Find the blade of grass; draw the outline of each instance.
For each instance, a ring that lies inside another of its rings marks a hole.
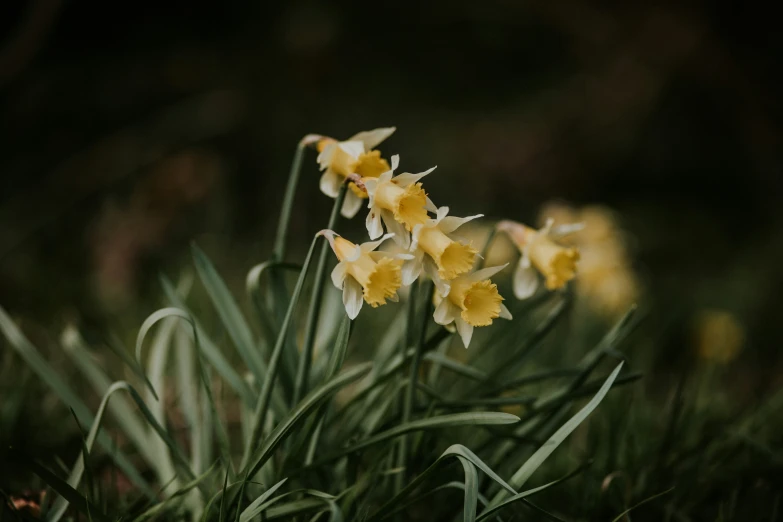
[[[172,335],[177,324],[176,318],[170,317],[162,321],[161,326],[153,337],[149,351],[147,366],[149,370],[149,383],[160,392],[157,398],[148,392],[147,400],[150,405],[150,409],[158,422],[162,425],[166,424],[165,406],[166,392],[164,385],[166,363],[170,351]],[[164,443],[158,437],[151,437],[149,441],[150,451],[154,454],[155,461],[151,466],[155,470],[159,483],[170,481],[168,487],[162,491],[164,496],[168,496],[180,487],[179,480],[170,478],[176,477],[175,468],[170,455]]]
[[[438,429],[470,425],[481,426],[511,424],[519,421],[518,416],[500,412],[475,412],[473,413],[457,413],[415,420],[405,424],[401,424],[342,449],[327,455],[318,460],[313,466],[317,466],[387,440],[390,440],[408,433],[423,430]]]
[[[294,290],[268,365],[268,372],[264,380],[259,399],[255,408],[253,418],[253,427],[250,439],[245,447],[245,451],[240,468],[244,469],[250,456],[259,443],[266,418],[278,367],[296,306],[303,287],[309,265],[319,236],[315,236],[312,241]]]
[[[36,461],[30,458],[19,458],[17,463],[38,476],[47,484],[70,503],[75,509],[86,516],[99,522],[110,522],[112,519],[101,511],[98,507],[88,501],[86,498],[60,478]]]
[[[79,420],[84,425],[92,425],[94,418],[88,407],[53,368],[46,361],[10,318],[0,305],[0,328],[11,346],[22,358],[27,364],[55,393],[66,405],[73,409]],[[103,449],[109,452],[113,459],[130,481],[142,490],[144,494],[151,497],[154,495],[154,491],[124,454],[111,451],[112,442],[105,434],[101,434],[97,439]]]
[[[296,404],[307,390],[315,340],[325,284],[327,263],[330,253],[328,241],[322,241],[315,273],[312,293],[306,321],[304,339],[299,358],[292,402],[292,406]],[[347,184],[343,183],[333,206],[327,227],[327,229],[334,230],[340,217],[340,211],[346,196]]]
[[[109,386],[102,399],[90,429],[84,441],[84,447],[82,453],[77,459],[71,471],[67,480],[67,484],[74,489],[78,488],[80,482],[85,469],[85,461],[86,457],[85,452],[89,453],[92,449],[99,432],[102,419],[110,399],[115,392],[121,390],[125,390],[124,382],[120,381],[114,383]],[[58,496],[53,506],[48,519],[49,522],[57,522],[64,514],[68,506],[68,500],[62,496]]]
[[[619,373],[623,365],[622,361],[609,376],[593,398],[578,412],[549,438],[546,443],[535,452],[514,474],[510,480],[510,485],[516,489],[521,488],[531,476],[563,441],[569,435],[593,412],[605,397]],[[494,507],[502,501],[507,493],[503,491],[499,491],[490,503],[490,507]]]
[[[410,423],[416,397],[420,366],[426,339],[426,331],[432,308],[432,296],[434,285],[430,280],[421,287],[425,301],[423,308],[418,340],[410,366],[404,398],[401,420],[402,425]],[[397,477],[398,481],[396,492],[403,488],[401,486],[409,474],[408,470],[408,453],[410,441],[406,435],[400,439],[397,467],[405,470]],[[415,286],[412,286],[410,297],[412,310],[415,306],[415,301],[418,297],[414,291]]]
[[[253,338],[253,334],[239,307],[212,263],[203,251],[196,244],[191,245],[195,265],[199,276],[228,334],[241,357],[254,376],[257,382],[262,382],[267,369],[256,343]]]
[[[390,499],[367,518],[365,522],[379,522],[399,512],[395,507],[402,504],[402,500],[422,484],[425,480],[431,476],[451,459],[456,458],[467,461],[483,472],[503,488],[512,494],[516,494],[515,490],[500,477],[477,456],[463,445],[455,444],[443,452],[434,463],[408,483],[404,489]]]
[[[525,499],[528,497],[562,483],[579,474],[588,468],[592,464],[592,460],[567,475],[566,476],[543,485],[517,494],[494,506],[484,511],[475,521],[480,522],[487,519],[505,507],[519,501],[532,505]],[[535,506],[530,506],[535,508]]]
[[[84,340],[78,331],[72,324],[65,328],[61,337],[61,343],[66,353],[70,356],[76,365],[98,395],[103,396],[111,386],[112,381],[104,371],[95,361],[88,349]],[[146,427],[125,397],[120,396],[112,400],[108,407],[113,416],[120,426],[123,432],[140,452],[151,466],[155,465],[156,455],[150,451],[148,444],[148,435]]]
[[[161,276],[161,283],[167,298],[175,308],[185,312],[196,327],[195,332],[188,328],[188,334],[195,339],[194,335],[198,336],[198,347],[212,367],[217,371],[228,386],[232,388],[245,403],[252,406],[256,403],[255,394],[225,358],[221,351],[213,341],[207,336],[205,331],[190,310],[185,306],[184,302],[178,295],[171,282],[166,277]]]
[[[239,522],[249,522],[256,516],[261,514],[263,510],[267,507],[266,502],[288,479],[284,478],[266,491],[255,500],[246,508],[241,513],[239,517]]]
[[[264,441],[262,445],[255,454],[252,464],[247,466],[246,476],[253,476],[270,457],[274,451],[300,421],[323,401],[330,397],[340,389],[364,376],[371,368],[371,364],[361,364],[347,370],[336,376],[322,385],[315,389],[302,400],[287,417],[282,420],[268,437]]]

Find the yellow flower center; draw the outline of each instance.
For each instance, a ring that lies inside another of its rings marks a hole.
[[[420,248],[434,260],[438,268],[438,275],[445,280],[452,279],[471,270],[474,263],[477,252],[470,244],[462,244],[451,239],[437,227],[426,227],[421,230],[418,241]]]
[[[426,202],[426,194],[422,187],[421,183],[412,184],[403,189],[399,187],[393,180],[379,185],[375,194],[375,202],[379,207],[390,211],[393,213],[395,220],[405,225],[409,231],[417,224],[423,224],[429,218],[425,208]]]
[[[380,151],[376,150],[371,150],[360,155],[355,162],[351,173],[355,173],[364,178],[376,178],[385,172],[389,171],[390,167],[387,161],[381,157]]]
[[[493,319],[499,317],[502,299],[496,287],[489,279],[472,283],[466,278],[453,282],[448,298],[462,310],[461,318],[474,327],[487,326],[492,324]]]
[[[393,297],[402,284],[401,272],[402,260],[385,257],[375,263],[374,269],[370,274],[366,285],[363,285],[364,292],[363,293],[365,301],[373,307],[385,304],[387,298]],[[373,260],[367,256],[368,259]]]
[[[537,234],[530,240],[529,255],[532,263],[545,277],[546,286],[550,291],[561,288],[576,275],[576,263],[580,257],[577,249],[572,247],[566,248],[555,243],[545,234]]]
[[[385,304],[387,298],[393,297],[402,284],[401,273],[402,260],[384,257],[376,262],[369,254],[362,252],[356,261],[347,261],[346,274],[351,276],[363,287],[363,295],[366,302],[373,307]],[[335,237],[333,248],[336,255],[340,261],[344,261],[349,257],[355,254],[357,246],[351,242],[341,237]]]

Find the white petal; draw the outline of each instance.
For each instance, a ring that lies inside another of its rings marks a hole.
[[[438,324],[443,325],[447,325],[453,322],[460,311],[456,306],[447,299],[443,298],[435,309],[433,316],[434,321]]]
[[[434,171],[436,167],[432,168],[419,174],[404,173],[399,175],[394,178],[396,184],[403,188],[417,182],[422,178]]]
[[[437,267],[429,256],[425,256],[423,263],[424,270],[427,275],[434,283],[440,294],[445,297],[450,293],[450,284],[439,276]]]
[[[558,239],[564,237],[573,233],[579,232],[585,228],[585,223],[574,223],[570,224],[565,224],[552,227],[549,233],[550,237],[554,239]]]
[[[319,164],[321,170],[325,169],[328,167],[335,152],[336,151],[337,143],[329,143],[317,157],[317,161]]]
[[[343,288],[343,284],[346,277],[346,269],[347,267],[345,262],[339,262],[335,267],[331,273],[331,278],[333,283],[336,288],[341,289]]]
[[[536,291],[539,284],[539,279],[535,269],[530,266],[524,266],[529,263],[523,263],[524,258],[523,256],[515,271],[513,285],[514,294],[518,299],[523,300],[532,296]]]
[[[470,344],[474,328],[473,326],[469,324],[465,321],[458,315],[455,319],[455,325],[459,334],[466,349],[469,345]]]
[[[354,140],[350,140],[348,141],[341,142],[336,145],[341,149],[341,150],[352,157],[352,158],[357,159],[361,154],[365,152],[365,146],[362,141]]]
[[[407,286],[413,283],[420,275],[423,268],[423,263],[424,253],[420,251],[417,251],[413,260],[407,261],[403,264],[401,272],[403,285]]]
[[[448,216],[443,218],[440,222],[439,228],[444,233],[448,234],[454,231],[465,223],[478,218],[483,217],[483,214],[477,214],[479,215],[470,216],[461,218],[453,216]]]
[[[340,176],[331,169],[327,169],[321,176],[319,184],[321,192],[330,197],[335,198],[338,196],[342,180]]]
[[[364,178],[362,181],[368,194],[370,200],[368,206],[372,206],[373,202],[373,197],[378,184],[380,178]]]
[[[355,319],[358,315],[363,303],[363,295],[361,285],[352,277],[346,277],[344,282],[343,291],[343,303],[350,319]]]
[[[484,268],[476,271],[469,275],[470,279],[473,281],[481,281],[490,278],[507,267],[508,263],[498,266]]]
[[[410,235],[405,226],[395,220],[392,213],[387,210],[381,210],[381,216],[387,230],[394,235],[395,242],[403,248],[408,249],[410,245]]]
[[[369,131],[359,132],[350,138],[351,141],[355,140],[362,141],[367,150],[373,149],[379,144],[393,134],[396,129],[395,127],[388,127],[386,128],[379,128]]]
[[[449,207],[445,206],[441,206],[443,207],[439,207],[436,211],[436,218],[433,220],[437,223],[438,223],[447,216],[449,211]]]
[[[507,307],[503,304],[501,302],[501,308],[499,316],[501,318],[509,320],[512,320],[513,318],[510,312]]]
[[[358,212],[361,208],[364,200],[360,198],[349,189],[346,194],[346,196],[341,210],[341,214],[345,217],[350,219],[354,217]]]
[[[371,252],[377,248],[381,244],[388,239],[393,237],[395,234],[388,233],[379,239],[375,241],[367,242],[361,244],[361,252]]]
[[[424,227],[421,223],[414,226],[414,227],[411,233],[411,243],[409,248],[410,252],[418,249],[418,243],[419,237],[421,232]]]
[[[425,209],[429,212],[435,213],[437,212],[437,208],[430,198],[428,196],[426,199]]]
[[[399,166],[399,162],[400,162],[398,154],[391,156],[391,171],[395,171]]]
[[[370,239],[376,239],[383,234],[383,228],[379,211],[376,209],[372,209],[368,212],[366,220],[366,226]]]

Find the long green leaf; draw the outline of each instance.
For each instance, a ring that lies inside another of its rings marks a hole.
[[[195,324],[197,335],[190,328],[188,333],[191,337],[198,335],[199,348],[207,360],[223,379],[239,396],[245,403],[252,406],[256,404],[255,394],[226,359],[221,351],[213,341],[209,338],[197,319],[185,305],[184,301],[180,298],[171,282],[161,275],[161,283],[167,298],[176,308],[187,313],[191,321]]]
[[[68,484],[46,468],[34,460],[29,458],[25,459],[19,459],[19,464],[27,468],[38,476],[47,484],[70,503],[73,507],[86,516],[99,522],[109,522],[112,520],[96,506],[90,502],[82,495]]]
[[[485,426],[511,424],[519,421],[519,417],[511,414],[500,412],[474,412],[472,413],[458,413],[415,420],[395,427],[358,442],[344,449],[337,451],[319,459],[314,465],[316,466],[366,448],[384,441],[392,439],[408,433],[418,431],[471,425],[476,426]]]
[[[61,343],[65,351],[72,359],[76,365],[98,395],[103,396],[109,389],[113,381],[97,363],[88,349],[84,340],[74,325],[68,325],[64,330],[61,336]],[[108,408],[124,433],[145,458],[151,467],[155,465],[156,455],[149,449],[147,427],[134,410],[130,402],[125,397],[119,396],[109,403]]]
[[[250,522],[251,519],[260,514],[267,507],[265,503],[288,479],[284,478],[261,495],[242,511],[239,520],[241,522]]]
[[[221,320],[236,348],[245,363],[253,374],[257,382],[262,382],[267,370],[266,365],[259,351],[253,338],[253,334],[238,305],[212,263],[200,248],[193,244],[192,249],[195,265],[200,278],[206,289]]]
[[[405,488],[378,509],[369,518],[365,522],[378,522],[390,517],[399,511],[398,507],[403,505],[403,500],[445,464],[452,458],[456,458],[467,461],[483,472],[499,485],[511,494],[516,494],[515,490],[500,477],[469,449],[462,445],[455,444],[442,453],[440,457],[422,473],[409,482]]]
[[[340,389],[359,379],[370,371],[371,363],[365,363],[353,367],[343,372],[315,389],[309,394],[284,418],[264,441],[259,450],[255,453],[255,457],[247,468],[246,476],[253,476],[270,457],[274,451],[293,429],[307,414],[311,412],[324,400],[330,397]]]
[[[459,456],[458,459],[462,465],[465,475],[465,489],[463,505],[463,522],[475,522],[476,518],[476,513],[478,502],[478,475],[475,466],[469,460]]]
[[[315,273],[312,293],[306,321],[304,339],[297,367],[292,404],[296,404],[306,391],[309,384],[309,377],[313,354],[318,322],[322,305],[322,300],[325,283],[327,262],[330,256],[330,248],[327,242],[323,240],[320,251]],[[344,182],[340,189],[338,196],[335,200],[327,227],[327,229],[334,230],[340,217],[340,213],[348,187]]]
[[[510,480],[510,484],[516,489],[521,488],[530,477],[562,442],[569,435],[590,415],[605,397],[619,373],[623,365],[622,361],[609,376],[593,398],[578,412],[550,437],[514,474]],[[492,507],[498,504],[503,500],[505,493],[501,490],[493,499],[490,505]]]
[[[312,241],[294,290],[269,362],[268,369],[253,416],[253,427],[250,438],[246,445],[241,467],[244,468],[251,454],[259,442],[267,416],[269,405],[277,375],[279,365],[297,303],[303,287],[309,265],[319,236],[315,236]]]
[[[12,347],[30,367],[55,393],[60,399],[73,410],[79,421],[84,425],[93,425],[94,417],[87,406],[62,378],[46,361],[6,313],[0,305],[0,328]],[[153,497],[155,492],[123,453],[112,451],[113,444],[110,438],[104,434],[98,435],[98,441],[102,448],[108,452],[129,480],[142,490],[148,497]]]
[[[95,419],[84,442],[84,449],[76,461],[68,478],[67,483],[70,487],[74,489],[78,488],[82,475],[85,470],[85,453],[90,452],[98,435],[102,419],[110,399],[115,392],[120,390],[124,390],[126,383],[119,381],[109,386],[102,399],[98,409],[95,415]],[[68,506],[68,501],[64,496],[59,496],[55,502],[47,519],[50,522],[57,522],[64,514]]]

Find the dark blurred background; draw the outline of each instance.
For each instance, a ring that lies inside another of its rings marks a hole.
[[[115,328],[134,328],[159,304],[158,272],[175,275],[190,262],[188,244],[195,239],[210,255],[237,292],[249,267],[268,256],[292,153],[299,138],[310,131],[345,138],[360,130],[395,124],[398,133],[380,147],[385,155],[400,153],[404,170],[415,172],[439,165],[427,184],[434,200],[459,215],[479,213],[537,223],[541,209],[557,199],[574,208],[611,209],[615,225],[622,230],[636,299],[644,302],[661,372],[691,357],[692,335],[702,317],[726,317],[743,353],[733,382],[751,396],[779,383],[783,282],[781,67],[783,36],[771,7],[761,3],[675,2],[451,2],[106,2],[3,2],[0,18],[0,302],[17,318],[57,331],[66,320]],[[332,202],[317,192],[318,175],[313,152],[308,157],[292,224],[291,258],[302,252],[310,235],[324,226]]]

